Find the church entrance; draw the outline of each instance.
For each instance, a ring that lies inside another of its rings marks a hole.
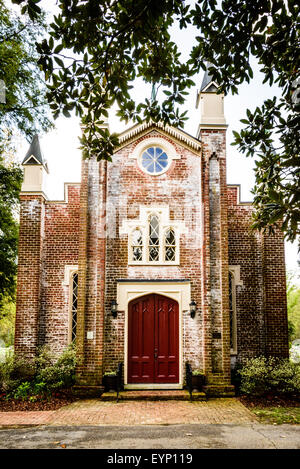
[[[179,383],[179,309],[177,301],[165,296],[157,294],[149,294],[133,300],[129,303],[128,316],[128,383],[158,384]]]

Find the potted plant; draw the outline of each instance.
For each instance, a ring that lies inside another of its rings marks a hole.
[[[114,372],[106,372],[103,376],[103,383],[106,392],[109,391],[117,391],[117,374]]]
[[[192,371],[192,388],[198,390],[198,391],[202,391],[202,388],[205,383],[205,376],[202,370],[197,370],[197,369]]]

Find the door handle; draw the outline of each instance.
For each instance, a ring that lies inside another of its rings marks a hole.
[[[154,359],[157,359],[158,350],[156,349],[154,349]]]

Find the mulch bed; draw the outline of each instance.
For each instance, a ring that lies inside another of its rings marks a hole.
[[[252,397],[246,396],[240,396],[239,399],[245,406],[251,409],[252,408],[259,407],[257,408],[284,407],[288,408],[291,407],[300,407],[300,396],[288,397],[279,396],[273,395],[269,395],[261,397],[250,396]]]
[[[58,393],[54,396],[47,398],[41,398],[35,402],[31,402],[28,400],[21,401],[23,400],[10,399],[8,400],[0,397],[0,412],[23,411],[47,411],[56,410],[63,406],[67,405],[78,400],[78,397],[73,396],[71,393],[65,392],[63,393]]]
[[[56,393],[55,395],[48,398],[40,399],[34,402],[11,399],[7,400],[0,396],[0,412],[21,411],[47,411],[56,410],[63,406],[67,405],[79,400],[79,398],[75,396],[70,392],[64,391],[66,392]],[[268,395],[270,396],[259,397],[239,396],[240,402],[250,409],[255,408],[282,407],[300,407],[300,397],[287,397]]]

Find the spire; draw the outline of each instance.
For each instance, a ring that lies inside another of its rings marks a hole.
[[[210,76],[209,67],[213,65],[209,62],[207,62],[206,65],[206,69],[202,82],[200,89],[200,92],[216,92],[218,87],[216,83],[213,79],[211,75]]]
[[[223,101],[224,97],[224,93],[217,93],[219,86],[217,82],[213,80],[212,76],[210,74],[209,69],[214,66],[208,62],[206,64],[206,69],[200,89],[197,94],[196,103],[196,108],[200,107],[200,120],[197,134],[197,138],[201,138],[201,132],[205,129],[226,129],[227,126],[224,114],[224,106]]]
[[[45,160],[41,151],[38,135],[36,134],[33,138],[33,139],[22,163],[23,166],[28,165],[42,165],[47,171],[48,172],[47,162]]]

